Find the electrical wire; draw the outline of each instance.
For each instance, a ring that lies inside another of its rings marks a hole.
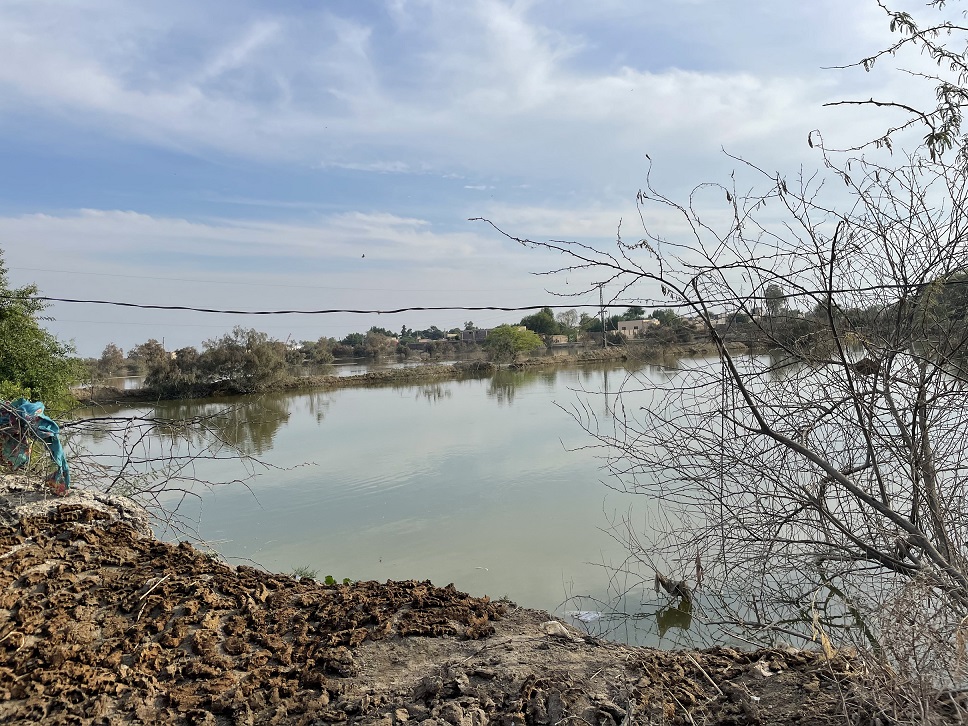
[[[605,308],[618,309],[634,306],[650,309],[690,308],[693,303],[679,302],[639,300],[625,300],[620,302],[598,303],[549,304],[518,306],[411,306],[392,309],[364,309],[342,308],[307,310],[292,309],[274,310],[243,310],[210,308],[191,306],[150,304],[108,300],[63,298],[47,296],[22,296],[0,293],[0,299],[99,305],[151,310],[188,311],[215,314],[270,316],[279,315],[373,314],[380,315],[424,311],[483,311],[516,312],[550,309],[567,309],[588,308],[598,310]],[[749,302],[779,299],[786,300],[807,297],[815,299],[819,295],[860,293],[907,288],[911,285],[897,284],[889,285],[881,284],[873,286],[833,290],[802,291],[782,294],[774,298],[763,295],[740,296],[727,299],[705,301],[709,305],[734,304],[739,299]],[[968,279],[942,281],[943,286],[968,285]]]
[[[618,304],[608,303],[604,305],[590,304],[511,306],[416,306],[393,309],[335,309],[301,310],[296,309],[282,310],[241,310],[208,308],[189,306],[145,304],[119,301],[60,298],[45,296],[36,296],[22,297],[0,294],[0,299],[10,299],[78,304],[103,305],[138,309],[184,311],[220,314],[270,316],[275,315],[301,315],[350,314],[393,314],[418,311],[501,311],[506,312],[540,310],[545,308],[558,309],[593,308],[627,308],[628,304]],[[660,307],[682,307],[686,304],[664,304]]]

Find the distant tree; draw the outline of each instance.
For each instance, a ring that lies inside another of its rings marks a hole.
[[[602,332],[602,326],[601,321],[598,317],[592,316],[584,312],[583,312],[580,317],[578,325],[580,330],[587,332]]]
[[[128,359],[136,364],[140,370],[150,369],[153,365],[168,357],[163,345],[157,340],[152,338],[145,342],[130,349],[128,355]]]
[[[334,357],[333,350],[335,342],[333,339],[323,336],[316,341],[303,341],[300,347],[305,361],[311,364],[324,364],[332,362]]]
[[[287,367],[294,368],[301,366],[304,360],[304,355],[298,344],[287,341],[284,343],[280,343],[284,349],[284,356]]]
[[[968,274],[960,270],[934,280],[922,289],[915,302],[922,312],[919,316],[919,326],[924,336],[935,337],[939,334],[951,334],[956,331],[953,326],[957,326],[960,331],[968,313]]]
[[[336,341],[332,338],[322,336],[317,340],[313,350],[312,363],[323,364],[332,362],[334,358],[333,347]]]
[[[0,251],[0,397],[6,400],[20,397],[43,401],[50,411],[56,413],[67,408],[73,400],[68,389],[81,377],[82,365],[73,355],[73,347],[60,342],[40,325],[46,304],[34,299],[39,289],[33,285],[13,289],[9,287],[6,268]]]
[[[393,353],[396,347],[395,336],[389,336],[382,334],[371,329],[365,336],[364,344],[366,349],[366,355],[369,357],[379,357]]]
[[[121,369],[125,361],[122,349],[113,343],[110,343],[105,346],[97,363],[97,370],[100,375],[105,376],[109,376],[117,374]]]
[[[546,307],[537,313],[527,316],[522,319],[520,324],[530,330],[541,335],[552,335],[558,333],[559,327],[550,308]]]
[[[626,321],[643,319],[645,315],[645,312],[643,308],[639,306],[631,306],[622,314],[621,319]]]
[[[426,338],[432,340],[440,340],[445,338],[446,334],[436,326],[431,326],[427,329],[418,331],[414,334],[419,338]]]
[[[199,358],[199,351],[194,347],[189,346],[175,350],[172,360],[178,361],[178,365],[188,368],[194,367],[197,363]]]
[[[768,312],[771,317],[777,316],[786,306],[786,301],[783,289],[778,284],[771,284],[767,286],[764,294],[766,307]]]
[[[385,328],[373,326],[367,332],[381,335],[387,338],[396,338],[397,336],[395,333]]]
[[[204,351],[200,357],[205,372],[213,380],[231,381],[238,391],[258,391],[282,377],[286,368],[286,346],[282,342],[271,339],[267,334],[253,329],[246,329],[237,325],[230,334],[203,343]]]
[[[145,378],[144,386],[163,398],[191,397],[197,395],[203,395],[207,392],[201,388],[205,382],[204,375],[201,370],[199,360],[199,353],[193,346],[175,350],[174,355],[156,358],[151,365]]]
[[[357,347],[362,351],[362,346],[355,346],[347,344],[343,342],[336,342],[332,348],[332,353],[335,359],[342,359],[356,356]]]
[[[530,330],[522,330],[516,326],[502,325],[491,330],[483,344],[491,360],[514,360],[519,353],[532,351],[545,346],[544,342],[539,335]]]
[[[578,327],[579,321],[577,310],[571,309],[572,310],[561,311],[556,314],[555,318],[560,328],[566,329],[572,331]]]
[[[661,325],[668,326],[674,326],[679,320],[679,315],[672,309],[667,308],[663,309],[654,310],[651,315],[652,319],[658,320]]]
[[[475,325],[474,325],[473,321],[466,321],[464,324],[464,330],[470,331],[475,329]]]
[[[600,318],[583,313],[579,322],[579,329],[584,332],[597,333],[602,332],[602,323]],[[622,316],[617,314],[605,318],[605,327],[609,332],[619,330],[619,322],[626,319]]]
[[[351,333],[344,337],[340,342],[343,346],[360,346],[364,344],[365,340],[365,335],[361,333]]]

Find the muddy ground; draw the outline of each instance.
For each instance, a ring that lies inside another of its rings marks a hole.
[[[333,586],[241,566],[234,569],[184,544],[173,546],[151,538],[143,514],[124,500],[84,495],[49,501],[32,483],[7,478],[0,499],[0,724],[310,724],[335,722],[475,726],[490,724],[823,724],[864,722],[843,717],[854,692],[849,659],[793,650],[665,652],[606,642],[587,637],[542,613],[423,582],[366,582]]]

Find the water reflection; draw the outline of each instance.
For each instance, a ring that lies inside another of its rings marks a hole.
[[[665,598],[654,598],[638,589],[621,603],[610,602],[606,590],[615,577],[595,562],[620,562],[628,556],[623,544],[607,533],[607,512],[627,510],[634,500],[637,511],[653,517],[654,502],[603,487],[602,463],[568,410],[572,406],[601,407],[608,369],[610,393],[670,374],[664,367],[613,365],[500,372],[491,378],[236,398],[212,401],[174,402],[113,411],[116,416],[142,415],[167,418],[209,416],[217,435],[278,467],[268,476],[246,481],[247,487],[198,488],[199,499],[184,502],[182,513],[196,523],[199,536],[217,544],[223,557],[252,559],[270,570],[287,571],[299,565],[355,579],[429,579],[477,594],[508,597],[524,606],[562,612],[558,606],[600,614],[586,625],[616,638],[653,645],[660,639],[694,639],[702,629],[698,613],[692,623]],[[244,466],[232,460],[200,461],[191,473],[201,482],[246,479]],[[597,601],[561,606],[565,581],[577,592],[601,594]],[[649,403],[638,393],[635,406]],[[310,460],[320,466],[293,466]],[[85,442],[95,449],[94,435]]]
[[[313,392],[305,395],[310,414],[313,415],[318,423],[322,422],[332,402],[332,395],[328,393],[317,392]]]
[[[429,402],[434,403],[444,399],[450,398],[452,394],[450,387],[440,383],[435,383],[416,386],[415,400],[423,399]]]
[[[256,398],[231,399],[221,402],[176,401],[159,404],[154,408],[153,417],[172,420],[204,419],[204,426],[187,432],[180,427],[160,430],[159,435],[163,438],[189,437],[195,445],[202,446],[213,433],[231,446],[251,455],[261,456],[272,449],[278,431],[290,418],[292,396],[268,395]],[[322,411],[317,410],[317,418],[321,421]],[[310,406],[313,406],[315,396],[310,396]]]
[[[788,380],[796,374],[804,369],[805,365],[802,358],[795,357],[783,351],[771,351],[767,357],[767,364],[766,368],[767,374],[771,380],[778,381]]]
[[[539,377],[548,387],[554,387],[557,380],[559,371],[552,367],[551,369],[545,370],[539,372]]]
[[[658,611],[655,615],[659,638],[663,640],[670,629],[676,629],[688,631],[692,624],[692,618],[693,604],[691,599],[684,598],[675,604],[671,603]]]
[[[518,389],[534,380],[538,375],[534,372],[499,369],[488,382],[487,396],[496,399],[499,405],[511,405]]]
[[[574,626],[596,637],[640,645],[685,648],[703,647],[729,639],[719,629],[711,627],[695,616],[694,610],[697,606],[689,599],[667,600],[661,596],[657,598],[650,597],[645,589],[636,588],[619,596],[606,593],[603,597],[577,596],[568,599],[559,609],[559,613]]]

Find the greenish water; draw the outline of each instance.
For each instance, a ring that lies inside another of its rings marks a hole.
[[[355,388],[323,393],[279,394],[220,402],[172,402],[139,409],[114,409],[100,414],[181,417],[206,414],[227,403],[244,404],[223,432],[271,464],[292,469],[270,471],[246,484],[196,489],[201,498],[182,501],[179,514],[191,522],[198,535],[230,562],[252,561],[274,572],[304,567],[341,579],[429,579],[440,585],[451,583],[473,594],[506,597],[522,605],[563,613],[573,610],[597,610],[593,602],[614,599],[617,585],[603,565],[617,566],[627,557],[624,547],[607,533],[610,520],[629,511],[648,514],[649,501],[611,490],[590,438],[564,409],[582,404],[604,421],[610,416],[602,391],[619,389],[629,372],[615,367],[563,369],[524,373],[501,372],[493,378],[391,388]],[[667,602],[650,591],[635,589],[621,600],[621,608],[636,614],[651,613]],[[201,464],[199,479],[232,478],[231,463]],[[655,643],[655,619],[641,623],[644,635],[626,632],[619,638]],[[665,381],[669,373],[646,366],[636,374]],[[161,536],[179,540],[179,533],[160,531]]]

